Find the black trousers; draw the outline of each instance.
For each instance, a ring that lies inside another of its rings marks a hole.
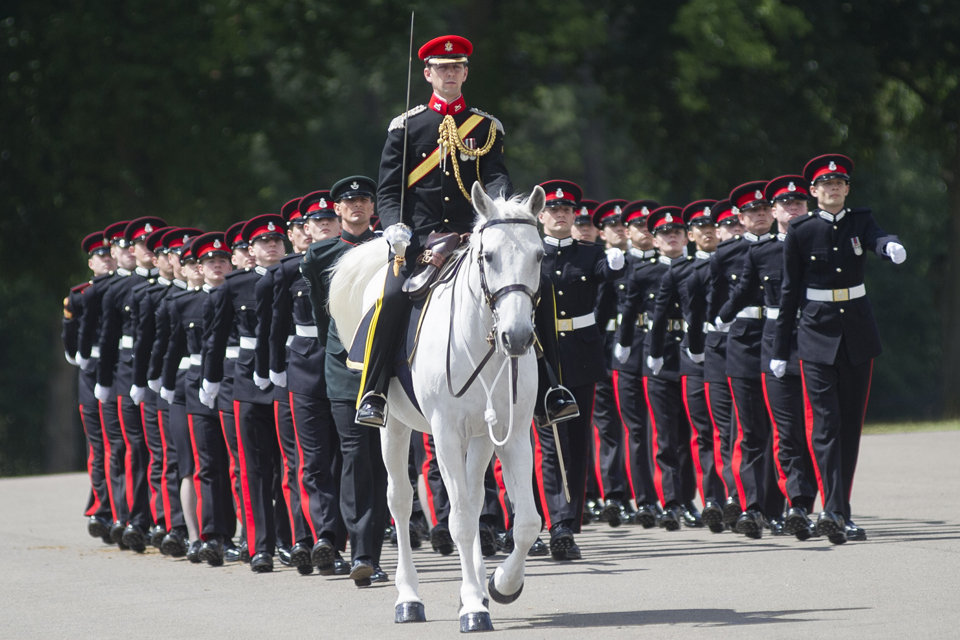
[[[142,411],[140,405],[133,402],[129,395],[120,395],[118,401],[120,406],[119,417],[125,445],[125,479],[128,516],[127,523],[145,531],[154,524],[150,509],[150,498],[148,477],[149,455],[144,432]]]
[[[236,520],[234,516],[228,466],[228,455],[219,418],[210,415],[188,414],[188,423],[194,456],[195,471],[193,479],[197,497],[197,515],[200,526],[200,540],[218,539],[222,540],[232,538],[236,530]]]
[[[779,489],[776,464],[774,456],[774,439],[761,380],[741,378],[729,378],[737,425],[737,435],[733,458],[733,465],[742,509],[756,508],[769,517],[781,517],[783,510],[783,496]]]
[[[228,398],[224,398],[219,402],[230,410],[219,410],[221,428],[227,448],[229,459],[228,473],[230,478],[230,485],[236,519],[240,523],[241,535],[241,540],[246,540],[245,525],[246,520],[241,480],[239,456],[239,445],[237,429],[232,403]]]
[[[442,523],[448,523],[450,508],[449,499],[439,468],[436,456],[436,451],[432,435],[425,433],[415,433],[413,437],[420,437],[424,454],[421,469],[425,484],[428,511],[432,526]]]
[[[342,458],[339,439],[331,411],[329,400],[316,398],[288,391],[289,403],[295,433],[299,467],[298,487],[302,512],[309,527],[308,533],[314,542],[323,537],[335,544],[345,541],[345,530],[342,523],[339,501]]]
[[[159,411],[157,405],[151,402],[142,402],[141,407],[141,413],[145,440],[148,452],[147,481],[151,514],[155,523],[166,529],[166,523],[163,502],[162,481],[164,468],[163,463],[163,439],[161,435],[159,420]]]
[[[680,440],[683,433],[689,434],[689,427],[684,407],[680,380],[674,381],[654,376],[644,376],[643,383],[649,409],[655,467],[654,472],[654,481],[661,504],[665,507],[672,503],[684,503],[686,499],[680,453]]]
[[[106,478],[113,520],[126,524],[129,514],[126,495],[126,478],[125,467],[126,449],[122,427],[120,423],[119,402],[119,396],[112,396],[107,402],[99,402],[99,410],[103,434]]]
[[[703,378],[696,376],[682,376],[681,383],[687,418],[692,431],[690,445],[702,503],[706,505],[707,500],[722,504],[726,497],[725,489],[717,471],[715,452],[715,435],[712,421],[710,416]]]
[[[739,501],[739,495],[733,469],[733,451],[736,438],[736,431],[733,407],[733,402],[728,381],[722,382],[710,382],[705,379],[704,384],[705,395],[714,430],[714,456],[715,464],[726,491],[726,495]]]
[[[806,437],[802,377],[795,375],[786,375],[781,379],[764,372],[762,379],[768,410],[773,427],[774,448],[774,458],[778,468],[778,483],[782,492],[790,501],[791,506],[804,508],[809,512],[813,508],[817,490],[814,465]]]
[[[652,453],[650,432],[648,426],[649,415],[642,377],[630,373],[615,371],[613,375],[613,382],[620,415],[626,432],[627,452],[626,472],[633,497],[637,504],[657,504],[658,496],[654,479]]]
[[[250,554],[263,553],[273,555],[278,538],[284,543],[281,534],[286,528],[281,525],[288,518],[280,489],[280,476],[282,468],[272,405],[234,400],[234,413],[237,425],[241,483],[243,492],[246,537]]]
[[[413,501],[411,510],[411,514],[423,513],[423,507],[420,501],[419,494],[419,478],[425,457],[425,453],[422,436],[419,432],[412,431],[411,434],[410,448],[408,458],[408,473],[413,491]]]
[[[331,410],[340,440],[340,446],[343,459],[340,500],[340,511],[350,538],[352,559],[367,557],[379,564],[385,529],[389,517],[386,497],[387,473],[382,459],[380,430],[355,423],[356,406],[353,400],[330,399]]]
[[[624,425],[620,417],[612,378],[596,383],[593,413],[594,436],[593,447],[593,459],[600,498],[623,500],[628,491],[626,475],[625,460]]]
[[[179,492],[180,476],[177,449],[173,435],[171,410],[169,406],[165,409],[158,409],[158,423],[160,430],[163,450],[162,463],[163,468],[161,478],[161,497],[164,516],[165,529],[169,531],[175,527],[185,527],[185,522]]]
[[[174,460],[176,467],[168,470],[169,480],[174,481],[174,491],[179,485],[181,479],[192,477],[195,470],[192,443],[190,437],[185,404],[171,404],[169,412],[169,429],[168,434],[176,452],[176,456]]]
[[[570,389],[580,409],[580,414],[577,418],[557,424],[571,502],[566,500],[557,447],[552,428],[539,426],[534,429],[535,443],[535,463],[534,467],[543,519],[548,528],[563,522],[576,533],[580,532],[585,496],[585,489],[590,450],[594,396],[594,384],[574,387]]]
[[[280,488],[287,515],[288,521],[280,527],[284,530],[288,525],[293,536],[292,542],[302,542],[309,545],[313,544],[311,531],[302,507],[299,486],[300,465],[296,434],[288,394],[281,400],[274,399],[274,421],[282,465],[280,469]]]
[[[858,455],[863,422],[869,395],[873,364],[872,360],[861,364],[851,363],[841,342],[836,362],[832,365],[801,361],[801,368],[805,397],[806,431],[824,504],[824,509],[842,515],[847,521],[851,518],[850,499]]]
[[[110,521],[113,517],[107,481],[104,435],[100,420],[99,403],[91,405],[80,404],[79,409],[86,440],[87,458],[86,458],[88,474],[91,485],[91,489],[84,515],[89,516],[95,515]]]

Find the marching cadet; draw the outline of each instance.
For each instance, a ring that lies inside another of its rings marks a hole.
[[[536,313],[546,356],[554,343],[559,357],[559,382],[573,395],[580,414],[566,420],[561,429],[553,425],[557,420],[549,414],[535,421],[536,457],[535,471],[545,522],[550,532],[550,551],[555,560],[578,559],[582,556],[573,536],[580,531],[584,507],[587,466],[589,456],[594,386],[606,376],[601,339],[594,312],[600,283],[620,277],[625,263],[623,251],[615,248],[608,249],[592,244],[582,244],[571,237],[571,230],[582,192],[579,186],[567,181],[555,180],[541,184],[546,194],[546,207],[538,218],[543,226],[545,255],[541,265],[542,299]]]
[[[235,366],[232,394],[237,430],[243,500],[247,508],[245,530],[251,561],[251,570],[257,573],[272,571],[278,531],[278,516],[285,517],[282,497],[274,503],[278,494],[280,456],[273,413],[273,391],[260,389],[253,380],[256,342],[256,286],[269,267],[277,264],[284,253],[283,240],[284,220],[277,214],[263,214],[245,222],[241,235],[257,263],[256,267],[235,270],[226,276],[224,284],[217,288],[219,295],[213,298],[213,322],[204,346],[202,396],[208,406],[217,398],[224,375],[224,362],[230,336],[235,329],[239,334],[240,355]]]
[[[714,431],[705,394],[702,344],[695,353],[690,348],[690,333],[686,332],[680,346],[680,378],[682,395],[688,421],[693,433],[680,433],[681,459],[688,448],[684,439],[688,440],[692,460],[696,469],[697,482],[703,506],[702,521],[715,533],[723,532],[722,506],[726,493],[716,470],[714,452]],[[689,327],[691,316],[690,279],[695,278],[698,265],[706,265],[717,244],[716,230],[711,218],[711,207],[717,202],[713,200],[698,200],[687,205],[682,212],[682,218],[688,229],[687,237],[697,248],[695,256],[687,256],[685,260],[675,259],[661,281],[661,287],[648,338],[648,357],[656,361],[662,361],[671,311],[678,305],[685,322]],[[684,522],[693,526],[698,526],[695,507],[685,502]]]
[[[87,442],[87,467],[91,485],[91,492],[84,514],[88,519],[88,533],[93,537],[99,537],[110,543],[109,533],[113,521],[110,499],[108,493],[105,467],[104,436],[100,421],[99,403],[94,394],[96,376],[95,365],[88,369],[81,368],[78,377],[78,395],[80,416]],[[80,320],[88,296],[84,295],[90,287],[112,276],[116,264],[110,254],[110,247],[104,240],[104,231],[99,231],[86,236],[81,242],[81,248],[88,257],[88,266],[94,278],[71,288],[64,302],[62,340],[67,361],[74,366],[79,366],[77,360],[79,341]],[[90,356],[92,362],[95,354]]]
[[[405,247],[394,259],[399,268],[388,270],[382,297],[382,305],[368,331],[369,357],[365,358],[357,420],[362,424],[384,427],[386,396],[400,334],[393,329],[408,317],[411,301],[402,288],[417,267],[417,258],[424,248],[432,247],[437,263],[423,266],[429,272],[438,268],[456,246],[453,235],[471,232],[475,217],[469,195],[473,183],[480,180],[491,197],[511,197],[512,186],[503,161],[503,127],[499,120],[475,108],[468,107],[461,93],[462,86],[468,75],[468,58],[473,48],[469,41],[459,36],[449,35],[433,39],[419,49],[419,58],[425,63],[424,78],[434,89],[428,105],[420,105],[391,121],[381,159],[377,203],[378,213],[385,237],[395,250]],[[402,176],[404,165],[409,173]]]
[[[802,173],[818,203],[816,209],[791,221],[784,242],[784,268],[776,336],[770,368],[778,378],[786,374],[792,336],[795,330],[805,397],[806,429],[825,509],[817,520],[817,531],[835,544],[866,539],[866,532],[851,521],[850,499],[863,421],[868,400],[873,360],[881,351],[879,333],[864,286],[865,249],[898,265],[906,260],[906,251],[896,236],[886,234],[875,221],[869,208],[846,208],[853,162],[843,155],[829,154],[812,159]],[[802,309],[798,327],[795,323],[797,312]]]
[[[310,302],[318,335],[325,336],[325,368],[326,393],[339,437],[343,462],[340,486],[340,511],[350,539],[352,561],[349,575],[357,587],[369,586],[373,580],[384,581],[388,578],[379,566],[385,528],[389,520],[386,496],[387,474],[382,460],[380,431],[358,422],[355,409],[361,382],[361,374],[349,368],[347,362],[348,350],[339,340],[336,327],[326,312],[329,290],[329,270],[340,256],[351,248],[375,237],[369,226],[374,207],[372,197],[378,187],[372,179],[361,176],[354,176],[339,181],[330,189],[342,230],[339,238],[331,238],[312,244],[302,259],[301,271],[310,288]]]
[[[753,244],[771,239],[772,209],[763,192],[768,181],[756,181],[737,186],[730,194],[729,200],[737,213],[744,232],[741,236],[720,243],[713,257],[714,267],[712,274],[711,315],[718,330],[728,332],[726,368],[734,406],[736,433],[733,455],[733,470],[742,512],[736,523],[736,531],[754,539],[761,537],[764,526],[769,526],[774,536],[782,533],[783,499],[776,486],[775,464],[773,460],[772,434],[760,377],[761,346],[764,320],[762,314],[762,293],[758,290],[750,292],[751,296],[736,303],[740,309],[729,322],[720,320],[722,310],[728,305],[743,272],[745,257]]]
[[[594,225],[593,216],[599,202],[592,200],[582,199],[571,232],[572,237],[577,240],[583,242],[596,242],[599,236],[599,229]]]
[[[816,492],[813,465],[806,441],[802,384],[796,352],[796,343],[792,343],[787,374],[780,379],[768,373],[779,310],[780,289],[783,267],[783,242],[791,220],[807,212],[808,192],[804,176],[786,175],[770,181],[764,189],[764,198],[773,204],[773,214],[778,226],[776,236],[772,232],[751,245],[745,255],[742,275],[730,298],[719,313],[721,321],[730,322],[752,302],[762,301],[763,333],[761,348],[761,363],[762,381],[766,404],[773,427],[773,453],[778,472],[780,490],[790,500],[790,509],[784,523],[784,533],[794,534],[803,541],[816,532],[808,517],[813,508]]]
[[[634,517],[635,522],[646,528],[654,527],[659,514],[658,499],[654,479],[650,437],[648,431],[648,410],[642,382],[644,343],[647,328],[645,322],[638,324],[628,357],[622,360],[614,357],[612,361],[614,385],[619,414],[624,425],[627,457],[625,467],[632,496],[638,509]],[[628,204],[621,210],[622,223],[626,228],[631,247],[627,253],[625,273],[616,283],[618,316],[620,311],[626,303],[627,287],[635,272],[657,263],[657,252],[654,246],[654,238],[647,228],[646,224],[649,213],[660,206],[658,202],[651,200],[638,200]],[[622,323],[622,317],[618,324],[618,331]]]

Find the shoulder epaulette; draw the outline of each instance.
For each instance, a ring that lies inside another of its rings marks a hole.
[[[504,132],[504,128],[500,120],[490,114],[476,108],[472,107],[469,110],[473,113],[480,115],[489,119],[493,121],[502,135]]]
[[[407,118],[413,116],[414,116],[427,110],[427,105],[421,104],[398,116],[393,119],[388,127],[388,131],[404,127]]]

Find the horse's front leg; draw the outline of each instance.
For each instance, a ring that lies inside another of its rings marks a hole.
[[[389,508],[395,523],[397,534],[398,558],[395,582],[398,592],[395,610],[395,623],[425,622],[424,608],[418,593],[418,576],[412,560],[409,532],[409,522],[412,508],[413,492],[408,476],[407,467],[411,430],[391,417],[389,412],[386,427],[382,433],[382,456],[388,474],[387,497]]]

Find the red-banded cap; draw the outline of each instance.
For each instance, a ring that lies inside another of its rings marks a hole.
[[[699,200],[690,203],[683,208],[682,215],[683,221],[689,225],[712,224],[711,209],[717,202],[716,200]]]
[[[246,247],[248,243],[242,239],[242,231],[243,227],[246,223],[246,221],[241,221],[234,224],[227,228],[225,235],[225,239],[231,251],[240,248]]]
[[[767,181],[753,181],[743,184],[732,190],[729,197],[730,202],[735,209],[734,213],[739,213],[760,206],[769,204],[764,195],[764,191]]]
[[[245,242],[251,243],[257,239],[262,239],[271,237],[284,238],[284,221],[282,217],[276,214],[264,214],[255,217],[246,222],[242,229],[241,236]]]
[[[539,184],[545,193],[546,199],[546,207],[550,207],[569,206],[577,208],[582,198],[582,189],[576,184],[572,182],[564,180],[552,180]]]
[[[581,198],[578,207],[574,223],[578,225],[593,225],[593,214],[599,205],[598,201]]]
[[[730,224],[739,223],[739,219],[734,212],[729,199],[724,199],[715,203],[711,208],[711,218],[714,224]]]
[[[142,240],[156,229],[162,228],[168,226],[166,222],[160,218],[152,216],[148,216],[135,219],[128,223],[124,231],[124,238],[127,244],[131,245]]]
[[[104,231],[100,231],[89,234],[81,240],[81,247],[83,251],[89,255],[105,255],[109,254],[110,249],[108,244],[104,240]]]
[[[682,215],[682,208],[678,206],[661,206],[650,213],[647,219],[647,227],[650,232],[654,234],[661,231],[686,228]]]
[[[171,229],[171,227],[167,226],[155,229],[145,238],[144,242],[146,250],[152,253],[162,249],[162,238],[165,232]]]
[[[447,35],[434,38],[419,48],[418,57],[427,64],[439,64],[466,63],[473,50],[473,44],[464,37],[453,35]]]
[[[191,252],[198,260],[202,260],[206,257],[210,257],[220,255],[228,257],[232,254],[226,242],[224,233],[217,231],[205,233],[193,239],[191,243]]]
[[[602,229],[604,225],[616,223],[621,223],[622,209],[628,205],[628,201],[624,199],[612,199],[604,202],[598,205],[593,214],[593,222],[596,227]]]
[[[103,234],[104,240],[106,244],[118,244],[121,246],[126,246],[124,238],[124,233],[129,221],[120,221],[111,224],[104,230]]]
[[[195,228],[177,228],[175,227],[165,232],[161,239],[161,244],[165,250],[169,252],[180,253],[184,245],[188,239],[201,235],[204,232]]]
[[[337,217],[334,208],[334,203],[329,190],[320,190],[308,194],[302,197],[299,202],[299,212],[301,216],[307,219],[312,218]]]
[[[804,200],[809,199],[809,191],[807,187],[808,183],[804,177],[799,175],[784,175],[776,178],[767,183],[764,192],[765,198],[771,202],[779,201]]]
[[[280,214],[288,226],[294,223],[303,223],[304,221],[299,210],[299,205],[301,198],[296,198],[287,202],[281,207]]]
[[[818,181],[838,178],[849,181],[854,167],[853,161],[849,158],[843,155],[837,154],[826,154],[815,158],[809,161],[804,168],[803,175],[808,183],[813,184]]]
[[[632,224],[639,224],[646,225],[646,220],[650,213],[661,206],[659,202],[647,199],[645,200],[639,200],[628,203],[622,210],[621,220],[624,225]]]

